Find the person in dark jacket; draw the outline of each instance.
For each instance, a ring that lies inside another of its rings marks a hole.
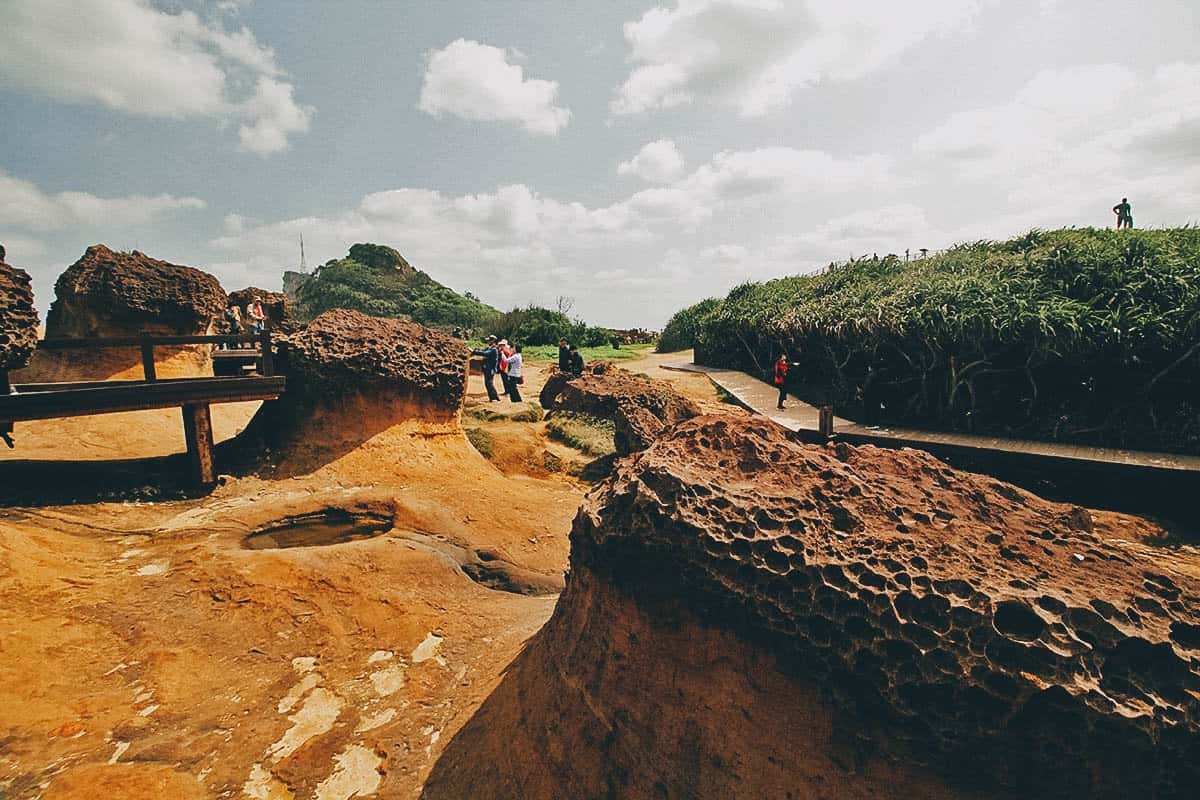
[[[570,352],[572,348],[566,338],[561,338],[559,342],[558,361],[559,370],[563,372],[570,372]]]
[[[584,360],[581,354],[578,350],[576,346],[572,345],[569,348],[569,361],[567,371],[576,376],[581,376],[584,371]]]
[[[497,345],[497,340],[495,336],[488,336],[486,340],[486,347],[481,349],[473,349],[471,354],[483,357],[482,370],[485,387],[490,401],[498,403],[500,399],[494,384],[494,378],[498,371],[500,354]]]

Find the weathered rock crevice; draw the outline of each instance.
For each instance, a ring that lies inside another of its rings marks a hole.
[[[15,370],[27,365],[37,345],[39,319],[33,304],[33,295],[30,276],[26,271],[6,264],[0,257],[0,369]]]

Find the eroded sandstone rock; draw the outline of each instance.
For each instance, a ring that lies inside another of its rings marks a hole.
[[[58,278],[55,287],[56,297],[47,315],[47,337],[129,336],[144,333],[195,335],[215,332],[226,304],[226,296],[217,279],[201,270],[156,259],[139,252],[116,252],[102,245],[94,245]]]
[[[26,271],[6,264],[0,254],[0,369],[13,370],[26,366],[36,347],[38,336],[38,316],[34,307],[30,276]]]
[[[627,454],[645,449],[669,426],[698,415],[700,411],[695,403],[673,391],[668,385],[617,367],[608,362],[601,361],[590,365],[580,377],[556,371],[546,382],[539,398],[541,404],[547,411],[558,410],[578,412],[613,420],[615,427],[615,445],[618,454]]]
[[[621,797],[743,797],[784,796],[895,797],[1190,798],[1200,776],[1200,585],[1189,557],[1151,546],[1161,529],[1145,520],[1052,503],[987,477],[955,471],[922,452],[806,445],[765,419],[705,416],[679,424],[643,452],[618,462],[614,475],[590,494],[572,526],[571,578],[551,621],[488,702],[449,747],[431,778],[431,799],[470,789],[475,797],[491,797],[487,785],[531,785],[527,797],[552,797],[553,775],[569,777],[580,796],[599,796],[610,786]],[[948,787],[867,783],[890,766],[923,766]],[[509,762],[474,781],[454,779],[455,769],[502,753]],[[717,677],[727,662],[750,683]],[[553,706],[545,720],[530,712],[542,698]],[[733,635],[719,644],[710,641],[709,629]],[[704,667],[714,645],[725,657]],[[777,672],[796,684],[779,692]],[[806,697],[813,688],[826,713]]]

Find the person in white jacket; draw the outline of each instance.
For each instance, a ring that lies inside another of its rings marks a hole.
[[[507,385],[510,401],[521,403],[522,399],[519,388],[523,381],[523,365],[522,346],[518,344],[513,346],[512,351],[508,358]]]

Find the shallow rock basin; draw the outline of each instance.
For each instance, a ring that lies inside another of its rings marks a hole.
[[[243,542],[247,549],[257,550],[337,545],[376,537],[388,532],[393,527],[390,518],[369,514],[357,514],[336,510],[328,510],[323,512],[291,518],[251,533]]]

